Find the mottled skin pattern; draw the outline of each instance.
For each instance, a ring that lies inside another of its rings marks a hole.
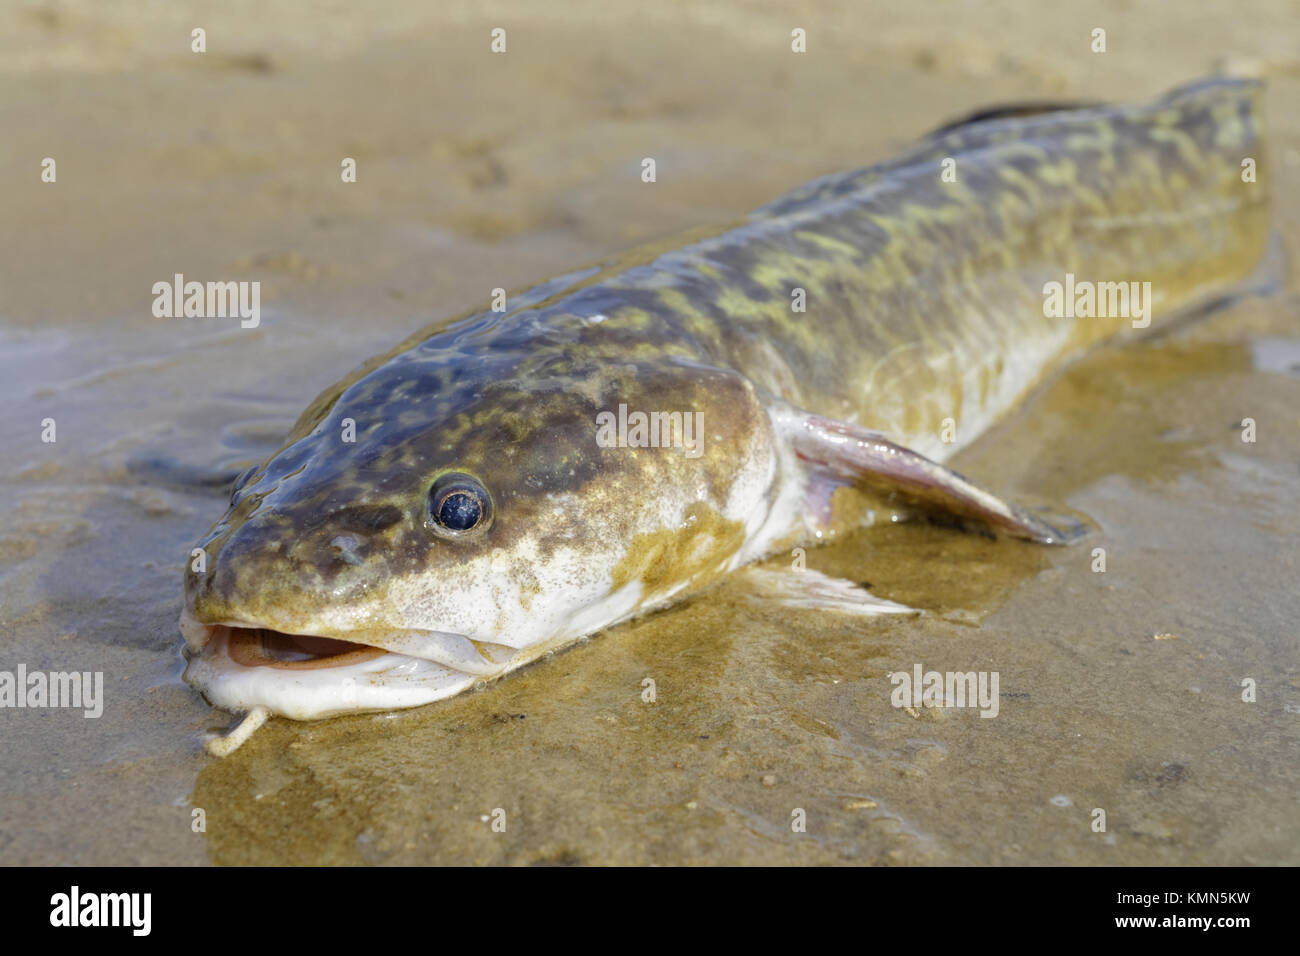
[[[759,531],[781,489],[779,439],[766,409],[779,402],[875,429],[936,459],[967,442],[1070,354],[1128,325],[1128,319],[1048,319],[1043,314],[1043,284],[1072,272],[1082,280],[1152,282],[1156,319],[1241,281],[1261,259],[1269,229],[1266,186],[1241,182],[1242,158],[1261,162],[1255,84],[1212,80],[1150,104],[993,119],[940,132],[891,162],[816,181],[767,206],[734,228],[676,248],[643,250],[604,268],[560,279],[511,300],[507,313],[484,312],[424,330],[322,394],[305,413],[281,450],[237,487],[230,510],[201,543],[209,555],[207,572],[187,577],[187,606],[201,622],[251,621],[287,631],[339,635],[374,626],[436,628],[492,641],[531,616],[557,623],[611,589],[611,574],[638,541],[655,550],[632,563],[654,571],[654,594],[703,584],[781,536]],[[622,403],[633,409],[705,413],[705,454],[694,460],[673,449],[598,448],[594,418]],[[474,474],[492,494],[496,518],[487,533],[466,541],[446,541],[428,529],[426,496],[431,483],[447,470]],[[940,421],[957,423],[957,443],[939,442]],[[955,158],[957,182],[942,182],[940,162]],[[806,313],[791,310],[794,289],[806,289]],[[356,443],[340,439],[348,418],[355,420]]]

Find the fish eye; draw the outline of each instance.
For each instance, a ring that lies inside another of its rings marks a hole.
[[[486,529],[491,520],[491,500],[486,490],[476,479],[461,473],[452,473],[440,477],[429,490],[429,520],[436,531],[451,535],[459,535]]]

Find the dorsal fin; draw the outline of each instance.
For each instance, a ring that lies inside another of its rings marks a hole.
[[[833,199],[872,185],[890,173],[952,155],[992,147],[1007,142],[1057,134],[1076,123],[1081,129],[1098,122],[1137,122],[1172,109],[1213,119],[1212,108],[1219,103],[1237,103],[1248,116],[1262,86],[1258,81],[1214,76],[1176,89],[1145,103],[1114,105],[1090,103],[1021,103],[982,109],[933,131],[892,159],[860,169],[836,173],[810,181],[750,214],[752,219],[765,219],[797,211],[813,203]]]
[[[1078,102],[1074,103],[1017,103],[982,109],[946,124],[921,137],[910,147],[889,160],[859,169],[840,172],[814,179],[753,212],[750,218],[764,218],[784,214],[811,203],[860,189],[893,171],[955,151],[982,147],[997,139],[1004,139],[1014,134],[999,122],[1005,120],[1026,120],[1058,113],[1065,114],[1106,108],[1105,104]]]
[[[1067,103],[1030,102],[1006,104],[994,107],[981,109],[945,124],[931,131],[924,139],[934,138],[972,124],[1004,119],[1023,118],[1061,111],[1096,108],[1105,104],[1097,101],[1080,101]]]

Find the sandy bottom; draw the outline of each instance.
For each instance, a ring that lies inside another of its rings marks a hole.
[[[1227,62],[1268,76],[1272,151],[1259,168],[1273,179],[1280,232],[1294,262],[1300,230],[1300,77],[1294,12],[1279,6],[1076,4],[1045,17],[1008,2],[935,11],[832,2],[793,20],[774,4],[650,10],[639,4],[546,4],[547,11],[413,2],[374,22],[361,11],[304,14],[240,1],[200,16],[183,3],[141,4],[132,13],[69,2],[27,5],[0,42],[0,185],[5,209],[0,311],[0,669],[102,671],[106,704],[98,720],[67,710],[0,710],[0,863],[668,863],[1300,864],[1297,536],[1300,519],[1300,303],[1293,280],[1271,299],[1250,299],[1176,334],[1107,346],[1068,370],[953,463],[985,485],[1086,513],[1099,529],[1084,546],[1049,549],[912,524],[865,530],[808,555],[809,564],[928,613],[868,626],[767,605],[733,583],[682,607],[601,634],[484,690],[418,710],[305,724],[274,720],[227,761],[203,755],[199,733],[229,723],[180,680],[180,574],[190,546],[223,510],[225,489],[205,481],[264,456],[318,390],[426,322],[657,236],[734,217],[814,175],[880,158],[941,121],[979,105],[1038,97],[1097,99],[1146,97]],[[263,324],[152,318],[150,287],[174,275],[262,281]],[[941,671],[998,671],[1001,711],[893,709],[887,673],[919,665]],[[487,54],[489,28],[508,28],[508,54]],[[1088,53],[1089,30],[1106,26],[1110,53]],[[193,26],[208,29],[208,54],[187,52]],[[792,27],[808,30],[809,53],[788,52]],[[637,178],[645,155],[660,161],[654,187]],[[339,183],[342,157],[358,160],[358,183]],[[39,182],[42,157],[57,159],[57,184]],[[57,442],[40,442],[42,419],[57,420]],[[1107,571],[1094,573],[1092,547],[1107,549]],[[1255,419],[1258,441],[1242,442],[1242,418]]]

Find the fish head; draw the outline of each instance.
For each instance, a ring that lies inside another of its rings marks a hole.
[[[181,623],[191,657],[186,677],[216,705],[236,712],[257,707],[299,719],[418,705],[457,693],[627,617],[693,592],[744,560],[769,518],[777,466],[770,422],[749,381],[733,372],[680,360],[613,361],[538,347],[514,353],[499,348],[478,356],[445,349],[412,349],[320,396],[276,455],[238,480],[228,510],[195,549],[186,574],[186,604]]]

